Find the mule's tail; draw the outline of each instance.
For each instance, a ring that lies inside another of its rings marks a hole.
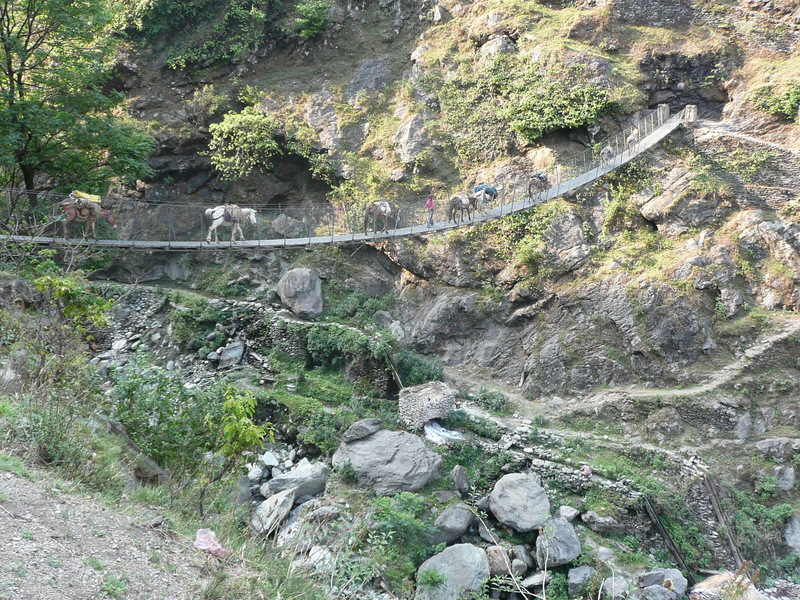
[[[204,215],[203,219],[204,225],[208,226],[212,223],[213,219],[213,210],[215,209],[209,208],[204,211]]]

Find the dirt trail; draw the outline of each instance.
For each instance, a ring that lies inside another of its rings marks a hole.
[[[148,525],[153,516],[140,512],[126,514],[108,507],[87,496],[60,490],[47,473],[38,474],[41,479],[35,482],[10,472],[0,472],[0,600],[85,600],[105,598],[124,598],[130,600],[189,600],[199,597],[206,578],[206,559],[202,553],[191,546],[191,542]]]
[[[583,411],[625,398],[670,397],[690,397],[702,395],[729,383],[742,373],[745,368],[776,345],[794,335],[800,335],[800,317],[787,317],[782,322],[748,348],[738,359],[710,374],[697,376],[701,379],[707,379],[704,383],[684,388],[658,388],[633,386],[604,389],[581,399],[572,399],[562,404],[528,400],[517,388],[491,378],[456,368],[445,368],[446,378],[457,387],[466,390],[476,391],[483,387],[490,391],[499,391],[508,396],[519,415],[517,419],[529,419],[539,415],[550,417],[577,410]]]

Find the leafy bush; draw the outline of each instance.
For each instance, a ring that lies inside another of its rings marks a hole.
[[[444,421],[445,426],[452,428],[462,428],[472,432],[482,437],[494,440],[499,440],[502,436],[499,426],[492,420],[473,415],[469,415],[463,410],[459,409],[453,411]]]
[[[295,23],[297,33],[301,39],[308,39],[324,32],[329,23],[328,13],[333,3],[329,0],[301,0],[295,7],[298,14]]]
[[[253,107],[245,107],[240,113],[228,112],[220,123],[212,124],[209,128],[212,138],[208,145],[212,164],[219,171],[223,178],[230,180],[243,177],[262,169],[269,169],[274,158],[282,153],[281,147],[276,138],[276,133],[280,128],[275,118]]]
[[[394,299],[392,293],[380,298],[370,297],[362,289],[347,290],[339,279],[326,281],[323,289],[325,301],[325,317],[329,319],[355,325],[362,325],[374,323],[375,313],[381,310],[389,311],[393,307]]]
[[[401,380],[405,386],[411,386],[434,381],[441,381],[443,373],[443,366],[441,362],[436,359],[429,360],[411,350],[405,349],[398,352],[396,359],[397,370]]]
[[[517,460],[513,454],[504,451],[494,452],[487,457],[486,451],[483,447],[467,442],[457,442],[439,450],[443,455],[446,471],[450,471],[455,465],[461,465],[467,468],[469,480],[477,492],[487,491],[493,487],[495,482],[504,474],[504,467],[509,464],[515,464]]]
[[[611,111],[613,104],[606,90],[588,83],[588,75],[579,67],[554,64],[545,69],[522,58],[511,54],[502,54],[471,72],[465,65],[453,76],[444,81],[429,81],[430,89],[439,95],[445,125],[458,154],[466,162],[490,160],[503,153],[514,141],[508,133],[514,131],[523,142],[533,143],[549,132],[593,123],[602,115]]]
[[[775,93],[772,86],[767,86],[760,89],[754,94],[753,98],[754,104],[757,109],[782,118],[789,121],[793,121],[797,122],[800,108],[800,83],[793,83],[786,89],[779,93]]]
[[[367,357],[379,359],[387,359],[390,349],[389,342],[378,332],[368,335],[357,329],[332,325],[319,324],[312,327],[308,332],[307,345],[308,352],[315,361],[324,365],[342,365],[346,358]]]
[[[481,387],[476,395],[470,398],[474,403],[483,408],[497,414],[507,414],[510,408],[508,396],[499,391],[490,391],[485,387]]]
[[[121,374],[113,390],[111,407],[113,414],[126,428],[131,437],[141,448],[144,453],[166,468],[174,470],[194,468],[199,464],[205,452],[215,449],[216,433],[207,426],[208,421],[221,422],[222,418],[224,390],[213,388],[207,392],[197,389],[187,389],[179,375],[150,364],[144,356],[138,354]]]
[[[419,495],[409,492],[402,492],[393,497],[376,498],[372,503],[372,533],[369,538],[369,544],[375,547],[373,551],[379,555],[379,562],[386,566],[386,576],[394,587],[398,587],[413,575],[417,566],[435,551],[427,542],[427,537],[432,531],[432,527],[424,518],[427,508],[423,500]]]
[[[733,536],[743,554],[755,562],[763,573],[774,573],[777,566],[778,551],[782,544],[782,532],[788,518],[794,514],[792,506],[788,504],[783,504],[768,506],[756,500],[753,494],[741,491],[733,490],[731,500],[733,504]]]
[[[173,311],[170,317],[175,341],[184,349],[188,351],[197,351],[204,347],[217,347],[225,340],[225,336],[220,331],[214,339],[208,340],[208,336],[215,331],[215,325],[222,320],[222,314],[218,308],[213,307],[207,299],[199,295],[176,291],[168,291],[168,296],[179,308]]]

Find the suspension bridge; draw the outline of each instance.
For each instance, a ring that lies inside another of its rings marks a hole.
[[[527,175],[521,183],[514,182],[489,206],[484,206],[467,221],[447,220],[445,199],[440,197],[432,226],[428,226],[428,214],[420,197],[412,203],[400,203],[400,216],[389,231],[363,231],[364,213],[344,205],[330,204],[292,207],[246,204],[257,211],[256,225],[242,224],[247,239],[241,241],[205,242],[207,230],[203,218],[204,207],[195,205],[127,201],[113,209],[120,227],[114,230],[106,227],[98,219],[98,239],[58,237],[60,215],[54,212],[53,221],[40,227],[40,231],[51,231],[52,235],[0,235],[1,241],[52,246],[85,245],[107,248],[144,250],[247,249],[301,247],[320,245],[341,245],[439,233],[501,218],[539,205],[585,186],[627,163],[656,145],[681,125],[697,121],[696,107],[690,104],[671,116],[668,105],[661,105],[631,126],[597,145],[596,149],[610,147],[612,151],[601,158],[599,151],[590,149],[559,162],[548,169],[549,188],[532,195],[528,194]]]

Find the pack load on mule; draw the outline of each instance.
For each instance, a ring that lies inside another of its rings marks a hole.
[[[483,192],[492,199],[496,199],[499,194],[497,188],[485,184],[481,184],[475,186],[473,190],[476,193]]]
[[[537,193],[543,191],[549,187],[549,180],[547,175],[541,172],[537,172],[531,175],[528,185],[528,195],[532,196]]]
[[[97,239],[96,226],[96,222],[98,218],[104,218],[112,227],[116,227],[116,223],[113,214],[110,210],[104,209],[101,205],[101,196],[95,195],[75,190],[64,200],[59,203],[60,208],[64,211],[65,218],[63,222],[63,232],[65,239],[68,234],[68,225],[72,222],[84,223],[83,237],[86,237],[90,228],[94,238]]]
[[[399,207],[386,201],[376,201],[366,206],[364,216],[364,232],[366,235],[370,227],[375,234],[378,230],[378,223],[382,223],[382,233],[388,233],[390,219],[394,228],[398,227],[400,212]]]

